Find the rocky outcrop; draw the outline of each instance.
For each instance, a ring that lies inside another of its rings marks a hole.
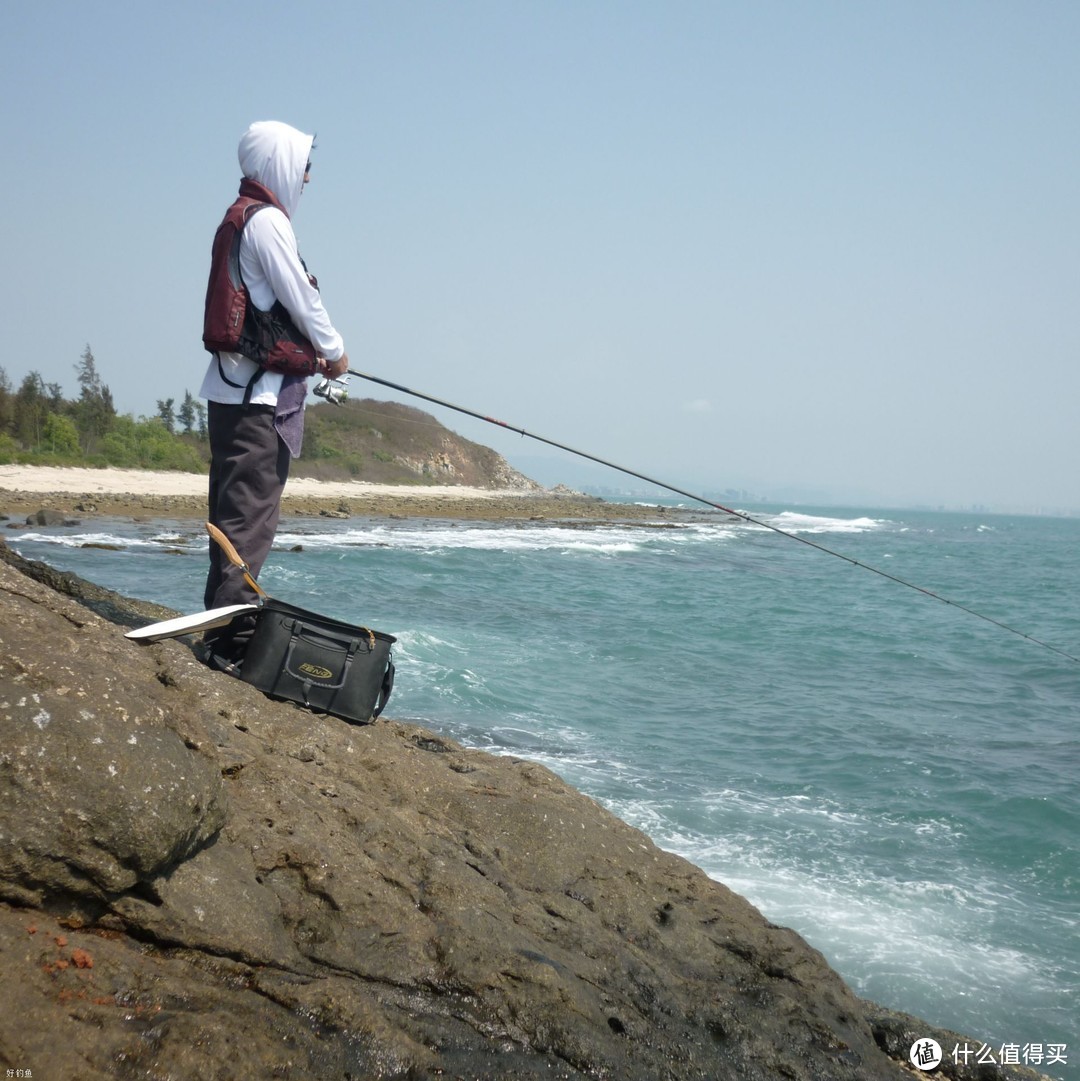
[[[80,581],[24,563],[0,544],[0,719],[0,947],[7,1007],[0,1015],[0,1065],[42,1078],[93,1079],[490,1079],[898,1079],[912,1075],[901,1063],[909,1018],[879,1019],[796,933],[768,922],[747,902],[616,818],[534,762],[473,752],[419,727],[390,721],[359,727],[270,700],[246,685],[204,668],[178,640],[139,648],[121,630],[147,620],[121,598],[87,587],[96,612],[76,600]]]

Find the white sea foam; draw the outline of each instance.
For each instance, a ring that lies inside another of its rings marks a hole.
[[[888,520],[860,517],[850,519],[816,516],[790,511],[785,511],[771,517],[771,524],[790,532],[807,533],[861,533],[880,529],[889,524]]]
[[[468,648],[465,643],[436,635],[430,632],[414,628],[393,632],[398,640],[396,649],[404,654],[425,653],[434,656],[447,651],[457,652],[463,654],[468,653]]]
[[[317,534],[279,534],[277,541],[279,548],[299,544],[306,548],[347,547],[388,547],[396,549],[429,552],[460,549],[490,551],[522,552],[550,550],[612,554],[636,551],[653,536],[651,531],[639,529],[634,530],[605,527],[572,528],[556,526],[493,527],[472,523],[456,527],[413,528],[376,526]]]
[[[964,1002],[956,1016],[968,1019],[969,1026],[983,1023],[991,1005],[1022,985],[1032,994],[1052,993],[1055,977],[1045,971],[1043,959],[994,942],[986,933],[1002,907],[1020,904],[1006,889],[993,888],[960,870],[955,881],[883,876],[880,869],[847,858],[808,864],[800,861],[787,836],[764,837],[751,820],[747,832],[700,832],[677,825],[654,799],[602,800],[615,814],[646,832],[659,846],[683,856],[752,903],[772,921],[797,928],[860,993],[915,1012],[924,1011],[941,999]],[[835,808],[805,806],[795,813],[821,816],[848,830],[857,827],[857,816],[836,813]],[[756,808],[770,814],[791,814],[794,803],[786,800],[786,808]],[[747,811],[755,801],[730,793]],[[1020,1039],[1025,1033],[1000,1033]]]
[[[25,544],[36,544],[49,545],[65,548],[81,548],[91,546],[104,546],[127,549],[161,550],[165,545],[186,546],[189,542],[182,538],[172,538],[126,536],[112,533],[96,532],[55,534],[32,532],[21,532],[12,541],[12,545]]]

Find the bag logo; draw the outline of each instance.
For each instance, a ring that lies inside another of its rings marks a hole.
[[[299,666],[299,671],[314,678],[321,679],[327,679],[332,677],[333,673],[324,667],[310,663],[304,663]]]

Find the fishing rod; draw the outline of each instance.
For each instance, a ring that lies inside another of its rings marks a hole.
[[[498,419],[371,374],[349,369],[348,374],[383,386],[494,425],[612,469],[725,513],[758,527],[766,529],[922,594],[1044,648],[1072,662],[1080,663],[1080,658],[1005,623],[917,584],[830,548],[807,537],[791,532],[771,523],[592,454],[531,432]],[[337,404],[342,404],[349,394],[344,386],[336,386],[327,378],[315,388],[315,393]]]

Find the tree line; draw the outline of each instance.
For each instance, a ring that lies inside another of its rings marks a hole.
[[[174,398],[157,401],[157,415],[141,418],[117,413],[109,387],[102,381],[89,343],[75,367],[80,390],[78,398],[66,399],[58,383],[47,383],[39,372],[32,370],[15,390],[4,368],[0,367],[0,463],[101,466],[205,472],[209,453],[205,406],[188,391],[178,408]]]

